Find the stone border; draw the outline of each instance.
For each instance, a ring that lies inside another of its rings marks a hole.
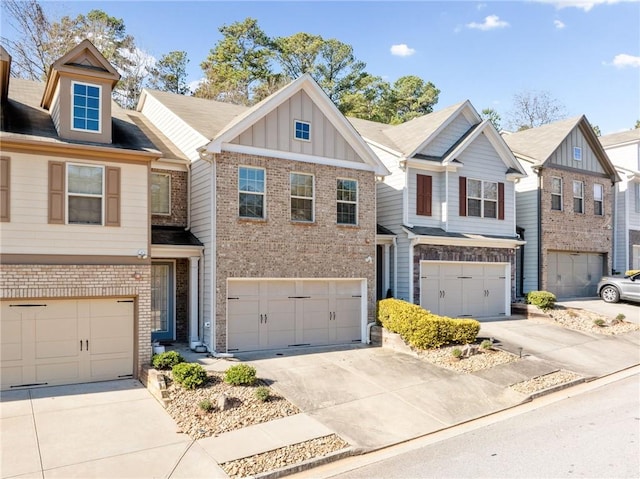
[[[141,367],[139,380],[164,408],[166,409],[171,402],[167,388],[167,383],[165,374],[155,369],[148,365]]]
[[[271,471],[258,474],[251,476],[254,479],[275,479],[311,469],[352,456],[360,454],[356,448],[349,447],[344,449],[333,452],[321,457],[307,460],[296,464]]]

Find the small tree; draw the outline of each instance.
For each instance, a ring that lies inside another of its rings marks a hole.
[[[186,71],[188,60],[186,51],[171,51],[160,58],[150,70],[151,79],[149,84],[154,88],[163,91],[184,95],[188,94],[190,90],[187,81],[187,75]]]
[[[550,92],[546,91],[525,91],[514,94],[513,98],[513,107],[509,114],[510,128],[518,131],[537,127],[557,121],[566,117],[565,107],[561,102],[552,96]]]
[[[501,117],[495,109],[490,108],[486,108],[481,111],[481,117],[485,120],[489,120],[493,125],[497,131],[501,131]]]

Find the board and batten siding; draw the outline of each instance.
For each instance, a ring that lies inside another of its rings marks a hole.
[[[449,173],[448,231],[452,232],[482,234],[496,236],[515,236],[516,230],[514,204],[514,182],[506,180],[507,167],[484,134],[480,134],[457,158],[464,166],[458,169],[457,173]],[[466,216],[459,216],[459,176],[471,179],[504,183],[504,220]]]
[[[539,225],[538,218],[538,176],[532,169],[532,164],[525,161],[519,161],[528,176],[521,179],[516,185],[516,222],[517,226],[524,228],[524,239],[526,243],[524,247],[523,276],[523,291],[524,293],[538,289],[538,251],[539,247],[538,236]]]
[[[446,152],[471,128],[472,124],[461,114],[460,114],[436,136],[437,137],[430,141],[428,145],[420,151],[418,153],[426,155],[437,156],[441,156]]]
[[[440,187],[445,181],[445,172],[426,171],[412,168],[409,168],[409,172],[408,179],[409,183],[408,188],[408,213],[409,223],[414,226],[432,227],[439,228],[443,227],[442,218],[442,210],[440,206],[446,201],[445,193],[445,189]],[[421,215],[417,215],[417,175],[424,175],[432,177],[432,203],[431,216]]]
[[[337,159],[363,163],[356,152],[305,92],[300,91],[258,121],[229,143],[240,145]],[[294,124],[296,120],[310,123],[310,141],[298,140],[294,138]]]
[[[136,256],[138,250],[147,248],[149,239],[148,180],[148,164],[106,162],[66,157],[55,157],[56,161],[94,166],[115,167],[120,169],[120,226],[83,225],[73,224],[48,224],[48,189],[49,157],[22,153],[11,153],[11,221],[3,223],[0,232],[0,239],[3,254],[84,255]],[[103,213],[104,213],[106,197],[103,201]],[[106,181],[106,169],[102,181]]]
[[[594,173],[605,174],[604,170],[598,159],[592,150],[579,128],[574,128],[552,155],[549,160],[549,164],[586,171]],[[582,161],[573,160],[573,147],[580,147],[582,150]]]
[[[613,269],[620,272],[624,272],[628,269],[629,259],[629,251],[628,245],[629,241],[627,225],[629,213],[629,207],[634,204],[630,201],[632,184],[624,179],[621,182],[617,183],[615,191],[616,199],[615,210],[614,241],[614,246]]]

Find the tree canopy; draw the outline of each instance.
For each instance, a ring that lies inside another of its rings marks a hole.
[[[566,117],[566,113],[564,105],[547,91],[523,91],[514,94],[512,108],[508,115],[511,128],[518,131],[536,127],[555,122]]]

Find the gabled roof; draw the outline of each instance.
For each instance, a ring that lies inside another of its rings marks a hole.
[[[259,120],[263,118],[298,92],[303,91],[307,94],[328,120],[345,139],[365,163],[372,167],[377,175],[385,175],[389,174],[388,170],[355,129],[337,108],[321,88],[309,74],[305,74],[235,117],[213,137],[212,141],[203,149],[210,153],[219,153],[222,149],[224,144],[230,142]]]
[[[640,143],[640,128],[630,130],[626,131],[607,135],[599,137],[600,142],[605,148],[610,147],[620,146],[625,144],[636,143]]]
[[[585,116],[581,115],[538,127],[503,135],[505,142],[517,157],[520,157],[532,162],[534,166],[543,166],[574,129],[579,128],[584,137],[606,172],[615,181],[619,179],[616,173],[615,169]]]

